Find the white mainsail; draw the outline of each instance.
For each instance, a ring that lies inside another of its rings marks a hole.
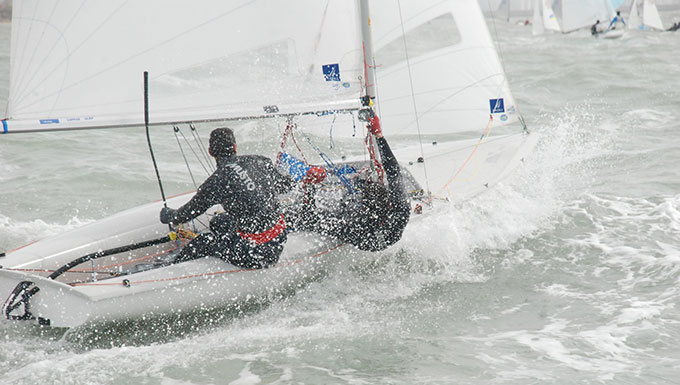
[[[391,0],[371,1],[371,11],[375,59],[377,67],[378,108],[386,133],[407,135],[426,134],[449,134],[465,131],[479,131],[489,124],[489,116],[493,115],[493,126],[517,121],[518,113],[497,54],[476,0],[428,0],[395,2]]]
[[[641,26],[641,22],[638,9],[638,4],[637,0],[633,0],[631,7],[630,14],[629,12],[628,28],[631,29],[639,29]]]
[[[56,2],[26,0],[14,3],[13,14],[9,103],[1,132],[119,126],[143,124],[143,71],[150,72],[150,120],[152,124],[229,119],[285,113],[299,113],[358,108],[362,90],[363,60],[360,19],[356,1],[341,0],[299,0],[292,2],[272,0],[203,0],[199,6],[191,6],[184,0],[163,0],[87,2],[72,0]],[[296,15],[292,19],[281,15]]]
[[[545,29],[543,23],[541,8],[542,0],[534,0],[533,14],[532,25],[532,35],[540,35],[544,33]]]
[[[642,22],[645,26],[654,28],[660,30],[664,30],[663,24],[660,17],[658,10],[656,6],[656,0],[644,0],[643,5],[643,15]]]
[[[540,35],[546,30],[560,32],[561,28],[552,7],[552,0],[535,0],[533,6],[532,35]]]
[[[551,0],[543,0],[542,10],[543,16],[543,22],[545,29],[560,32],[562,29],[558,22],[553,9]]]
[[[562,18],[562,27],[564,32],[569,32],[592,26],[598,20],[602,21],[609,20],[616,14],[610,0],[561,0]]]

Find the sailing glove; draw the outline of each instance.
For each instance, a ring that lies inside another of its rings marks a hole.
[[[302,180],[306,184],[316,184],[320,183],[324,180],[326,176],[326,172],[323,168],[318,166],[314,166],[309,169],[306,173]]]
[[[176,210],[168,207],[163,207],[160,212],[160,222],[164,224],[168,224],[172,222],[175,217],[176,213]]]

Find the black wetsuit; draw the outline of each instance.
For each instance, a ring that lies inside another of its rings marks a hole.
[[[596,35],[600,33],[597,28],[599,24],[595,24],[591,26],[591,35]]]
[[[271,241],[257,244],[239,234],[261,234],[273,228],[282,221],[282,211],[275,196],[291,189],[293,183],[292,179],[279,173],[268,158],[256,155],[234,156],[217,158],[217,169],[199,188],[194,197],[175,212],[172,221],[176,223],[183,223],[195,218],[214,205],[221,204],[225,212],[214,217],[209,224],[213,234],[204,233],[190,242],[180,253],[175,261],[180,262],[206,256],[214,256],[222,258],[235,265],[246,268],[258,268],[265,267],[277,262],[287,238],[285,229]]]
[[[389,203],[382,214],[369,210],[366,206],[358,204],[350,199],[344,202],[341,209],[333,212],[321,211],[312,206],[311,210],[301,216],[304,223],[300,227],[304,230],[313,230],[339,239],[344,242],[351,244],[362,250],[373,251],[382,250],[395,243],[400,239],[410,216],[410,204],[398,163],[385,139],[380,137],[377,142],[388,183]]]

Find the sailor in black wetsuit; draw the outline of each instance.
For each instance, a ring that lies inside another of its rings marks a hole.
[[[368,119],[368,127],[373,135],[377,138],[377,143],[388,184],[387,188],[381,183],[366,182],[359,186],[361,197],[358,205],[350,199],[343,202],[343,206],[340,210],[328,211],[316,208],[313,199],[300,216],[298,225],[301,229],[315,231],[333,237],[367,251],[377,251],[382,250],[397,242],[401,237],[410,217],[410,204],[398,163],[382,133],[378,117],[372,114]]]
[[[603,32],[601,31],[600,31],[598,27],[600,23],[600,20],[597,20],[595,24],[591,26],[591,35],[595,36]]]
[[[181,262],[207,256],[219,257],[237,266],[245,268],[261,268],[269,266],[277,262],[287,239],[285,220],[276,196],[291,189],[293,182],[291,178],[283,175],[275,169],[270,159],[256,155],[236,156],[236,145],[233,131],[228,128],[217,128],[210,133],[209,153],[217,160],[217,169],[198,189],[194,197],[187,203],[178,209],[163,208],[160,215],[161,222],[177,224],[187,222],[197,217],[214,205],[221,204],[224,210],[210,221],[211,233],[201,234],[182,249],[175,262]]]

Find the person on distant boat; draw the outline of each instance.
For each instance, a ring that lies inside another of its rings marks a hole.
[[[626,25],[625,21],[621,15],[620,16],[620,11],[617,11],[616,16],[613,18],[608,27],[607,30],[612,30],[616,29],[618,23],[622,23],[624,27]]]
[[[591,26],[591,35],[595,36],[596,35],[602,33],[602,31],[598,28],[600,23],[600,20],[597,20],[595,24]]]
[[[677,22],[672,25],[667,31],[671,31],[673,32],[678,30],[679,28],[680,30],[680,22]]]
[[[295,225],[302,230],[313,231],[333,237],[367,251],[377,251],[382,250],[397,242],[401,237],[410,217],[410,205],[403,178],[399,165],[387,142],[382,133],[379,118],[369,109],[368,127],[376,139],[387,181],[387,187],[380,182],[365,181],[359,182],[357,186],[359,196],[343,200],[340,209],[330,210],[318,209],[312,197],[298,216],[298,221]]]
[[[187,222],[197,217],[216,204],[220,204],[225,211],[217,215],[210,221],[211,233],[200,234],[182,249],[174,262],[176,263],[210,256],[222,258],[230,263],[243,268],[260,268],[267,267],[277,262],[287,239],[285,219],[276,196],[290,190],[294,182],[291,178],[280,173],[275,169],[271,160],[259,155],[236,155],[236,142],[232,129],[224,127],[216,129],[211,132],[209,143],[209,153],[216,159],[217,167],[214,173],[200,186],[192,199],[177,210],[165,207],[160,211],[160,222],[176,225]]]

